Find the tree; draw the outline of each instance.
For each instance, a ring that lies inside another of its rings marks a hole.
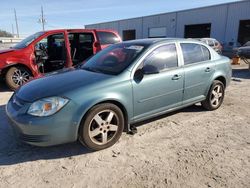
[[[6,31],[0,29],[0,37],[12,37],[14,36],[10,33]]]

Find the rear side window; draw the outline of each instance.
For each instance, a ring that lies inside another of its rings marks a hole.
[[[104,32],[98,31],[97,33],[99,40],[102,46],[103,45],[110,44],[114,44],[120,42],[120,40],[114,33],[110,32]]]
[[[211,59],[210,52],[207,47],[201,45],[202,53],[203,57],[203,61],[207,61]]]
[[[94,40],[93,34],[89,33],[79,33],[79,41],[80,43],[84,43],[88,42],[92,43]]]
[[[178,67],[178,58],[175,44],[168,44],[170,45],[165,45],[160,47],[153,51],[150,55],[145,58],[144,62],[144,66],[147,65],[147,67],[152,67],[156,68],[158,72],[164,71],[166,69],[177,67]]]
[[[182,43],[181,46],[183,54],[184,62],[185,65],[201,62],[206,61],[211,59],[210,51],[204,46],[202,45],[190,43]]]

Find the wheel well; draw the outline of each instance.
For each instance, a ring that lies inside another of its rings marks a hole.
[[[28,71],[29,69],[30,74],[33,76],[32,72],[28,66],[18,63],[14,64],[13,64],[7,67],[2,70],[2,77],[4,78],[8,70],[12,67],[23,67],[27,69]]]
[[[215,79],[216,80],[221,81],[224,85],[226,88],[226,79],[222,76],[220,76]]]
[[[86,115],[89,111],[91,109],[95,106],[101,104],[106,103],[110,103],[115,105],[120,108],[124,116],[125,124],[124,123],[125,127],[124,125],[124,131],[127,131],[129,127],[128,122],[128,117],[127,110],[125,108],[120,102],[112,100],[106,100],[108,101],[103,101],[98,103],[94,105],[90,108],[88,110],[84,115],[81,120],[82,121],[84,120]],[[80,127],[79,125],[78,132],[79,134],[80,128]]]

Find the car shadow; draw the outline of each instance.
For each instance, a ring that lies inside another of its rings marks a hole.
[[[55,159],[60,158],[67,158],[67,156],[70,160],[72,156],[80,155],[90,153],[91,151],[84,147],[78,142],[61,145],[57,146],[47,147],[37,147],[28,145],[19,141],[15,139],[12,129],[7,120],[7,117],[5,111],[5,104],[0,107],[0,139],[1,137],[0,146],[0,166],[17,164],[30,161],[43,160]]]
[[[250,70],[247,68],[243,68],[245,69],[233,69],[232,71],[232,75],[234,78],[245,79],[250,79]]]

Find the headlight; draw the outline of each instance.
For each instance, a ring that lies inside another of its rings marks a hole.
[[[57,112],[67,104],[69,100],[65,98],[59,97],[48,97],[50,98],[45,98],[37,101],[33,103],[30,107],[28,111],[28,114],[35,116],[49,116],[54,114]]]

